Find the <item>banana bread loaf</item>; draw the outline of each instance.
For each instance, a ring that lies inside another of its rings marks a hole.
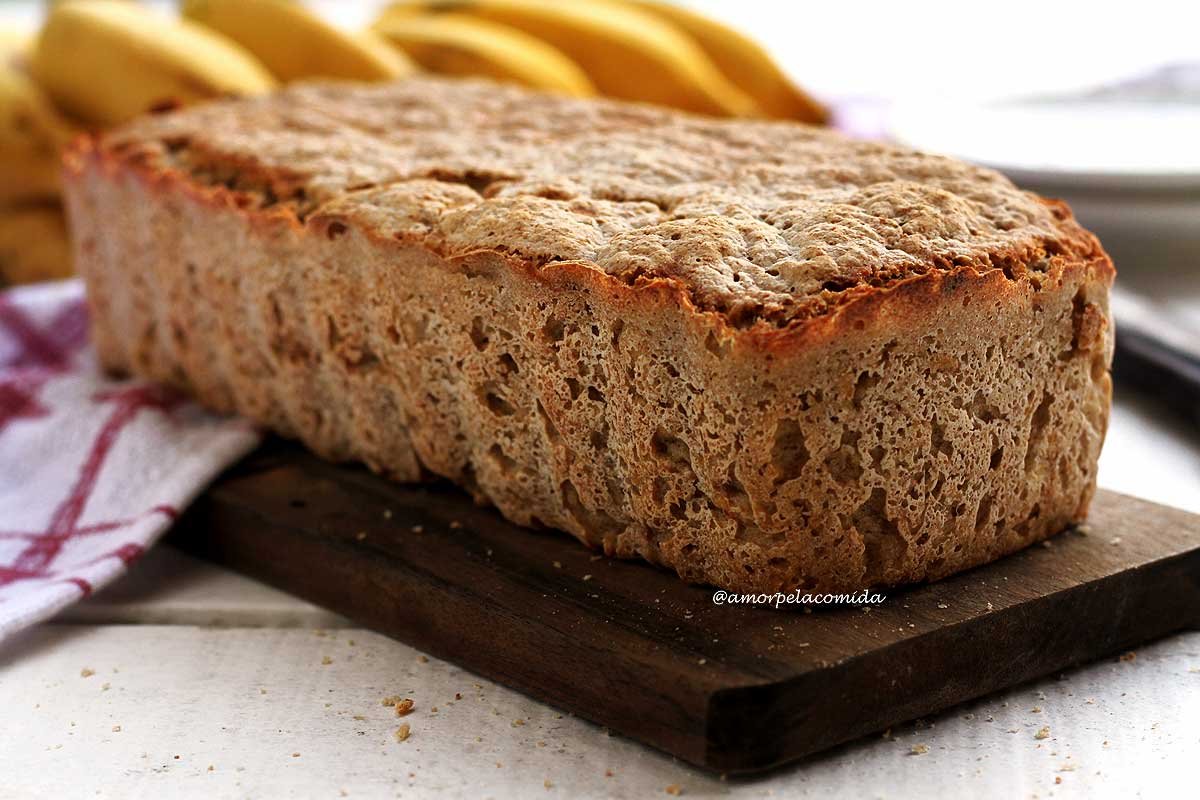
[[[1043,540],[1086,515],[1110,404],[1110,260],[1063,204],[1023,192],[991,170],[790,123],[717,120],[619,102],[573,100],[484,83],[418,79],[387,86],[317,84],[151,116],[74,146],[66,160],[66,195],[79,270],[87,280],[96,348],[105,367],[177,385],[213,409],[245,415],[331,459],[357,459],[400,481],[445,475],[520,524],[559,528],[608,553],[665,564],[687,579],[743,591],[838,590],[938,578]]]

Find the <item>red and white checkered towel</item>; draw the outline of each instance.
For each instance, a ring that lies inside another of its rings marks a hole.
[[[247,421],[213,416],[174,392],[142,381],[110,379],[101,373],[87,342],[87,315],[82,284],[76,280],[0,292],[0,641],[19,630],[47,618],[113,580],[165,531],[178,514],[219,472],[252,449],[262,437]]]

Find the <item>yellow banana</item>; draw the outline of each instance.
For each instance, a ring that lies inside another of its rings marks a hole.
[[[0,210],[0,284],[19,284],[68,277],[73,271],[68,234],[60,207],[55,202]]]
[[[441,15],[398,15],[383,18],[374,28],[383,38],[402,50],[422,68],[435,73],[461,76],[478,75],[575,96],[594,95],[594,88],[582,69],[559,50],[532,36],[510,27],[463,15]]]
[[[31,74],[61,108],[86,122],[103,125],[119,123],[163,102],[185,103],[226,94],[252,94],[266,91],[275,84],[271,76],[255,58],[236,44],[192,22],[168,19],[136,4],[117,0],[68,0],[53,6],[30,57]]]
[[[766,114],[773,117],[823,124],[829,119],[827,110],[791,81],[768,54],[753,40],[719,22],[677,5],[661,0],[622,0],[638,8],[676,26],[694,39],[730,81],[753,98]]]
[[[54,197],[58,192],[59,154],[62,147],[76,132],[72,125],[56,110],[44,94],[21,68],[9,50],[8,54],[0,53],[0,203],[22,202],[32,199]]]
[[[326,22],[299,3],[291,0],[184,0],[182,11],[185,17],[210,28],[237,42],[259,58],[278,80],[286,82],[311,77],[343,78],[353,80],[382,80],[400,77],[413,71],[413,65],[405,56],[370,34],[358,36],[343,31]]]
[[[750,97],[729,82],[695,42],[671,25],[646,12],[598,0],[573,0],[564,3],[553,0],[409,0],[388,6],[383,18],[416,13],[454,12],[510,26],[535,37],[562,51],[580,66],[603,95],[656,103],[714,115],[753,115],[759,111]]]

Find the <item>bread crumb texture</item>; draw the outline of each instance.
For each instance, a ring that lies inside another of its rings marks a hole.
[[[334,459],[357,459],[400,481],[445,475],[520,524],[563,529],[604,552],[670,566],[686,579],[747,591],[836,590],[937,578],[1040,541],[1086,514],[1108,415],[1112,337],[1107,300],[1112,264],[1064,205],[1019,190],[993,171],[790,123],[716,120],[631,104],[563,99],[482,83],[417,79],[386,86],[304,85],[258,99],[224,101],[146,118],[75,148],[68,156],[67,197],[78,265],[88,284],[97,350],[106,367],[179,385],[216,410],[239,412]]]

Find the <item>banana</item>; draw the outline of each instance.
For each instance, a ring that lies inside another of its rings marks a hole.
[[[7,203],[54,197],[58,193],[59,151],[77,131],[53,106],[45,95],[18,65],[19,61],[5,44],[0,46],[0,77],[0,202]]]
[[[63,110],[90,124],[106,125],[122,122],[166,101],[184,103],[226,94],[255,94],[269,90],[275,82],[265,68],[240,46],[192,22],[172,20],[125,0],[69,0],[53,6],[30,57],[30,69],[34,78]]]
[[[678,29],[646,12],[598,0],[573,0],[564,3],[553,0],[408,0],[391,5],[384,11],[384,19],[420,13],[455,12],[509,26],[540,39],[563,52],[583,69],[601,94],[627,99],[657,103],[706,114],[747,116],[759,113],[752,99],[726,79],[698,45]]]
[[[768,116],[822,124],[828,121],[828,111],[791,81],[768,54],[753,40],[721,23],[685,8],[660,0],[620,0],[676,26],[694,39],[729,80],[754,99]]]
[[[383,18],[374,28],[383,38],[402,50],[424,69],[435,73],[453,75],[478,75],[575,96],[590,96],[596,91],[581,68],[557,49],[534,37],[510,27],[462,15],[441,15],[398,15]]]
[[[0,210],[0,284],[20,284],[66,277],[73,273],[68,234],[61,209],[57,204],[49,203]]]
[[[409,74],[415,69],[407,57],[370,34],[358,36],[344,32],[329,24],[297,2],[290,0],[185,0],[181,11],[185,17],[210,28],[240,44],[260,59],[277,79],[284,82],[313,77],[323,77],[370,81],[392,79]]]

